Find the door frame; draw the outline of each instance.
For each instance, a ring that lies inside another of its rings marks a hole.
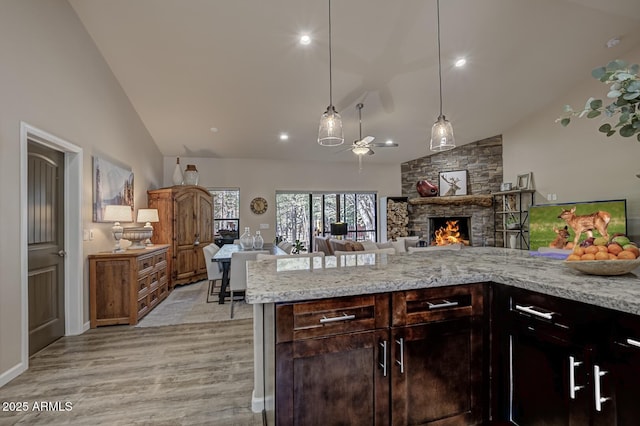
[[[66,256],[65,261],[65,278],[64,282],[65,302],[65,335],[78,335],[89,329],[89,322],[84,323],[85,288],[83,279],[82,214],[83,151],[80,147],[26,123],[21,121],[20,126],[20,208],[23,213],[20,217],[20,238],[21,288],[21,346],[22,372],[28,368],[28,338],[28,225],[26,220],[28,183],[28,141],[32,140],[49,148],[63,152],[65,160],[64,185],[64,235]]]

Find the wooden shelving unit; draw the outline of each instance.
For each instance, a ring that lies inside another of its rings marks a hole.
[[[493,198],[494,214],[494,229],[496,245],[509,248],[528,250],[530,246],[529,239],[529,207],[534,204],[535,196],[535,190],[531,189],[523,189],[521,190],[514,190],[497,192],[492,194]]]

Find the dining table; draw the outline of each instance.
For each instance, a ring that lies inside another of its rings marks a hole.
[[[246,252],[262,250],[268,250],[270,254],[277,255],[285,255],[289,254],[273,243],[265,243],[262,248],[255,248],[245,249],[239,244],[225,244],[216,252],[211,261],[218,262],[222,270],[222,281],[218,304],[224,304],[226,297],[230,295],[228,289],[230,276],[229,274],[232,256],[233,253],[241,251]]]

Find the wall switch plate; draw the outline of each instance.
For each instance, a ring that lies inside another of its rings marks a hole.
[[[83,229],[83,241],[88,241],[90,238],[90,230],[86,229]]]
[[[260,225],[260,229],[263,230],[269,229],[270,227],[268,223],[261,223]]]

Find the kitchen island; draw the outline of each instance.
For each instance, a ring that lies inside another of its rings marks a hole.
[[[589,276],[566,267],[558,260],[532,256],[525,251],[496,248],[466,247],[457,251],[441,250],[410,254],[367,256],[355,257],[349,262],[357,266],[338,266],[334,258],[328,257],[324,269],[310,269],[296,260],[286,260],[251,262],[248,267],[247,301],[254,305],[256,387],[254,391],[254,408],[265,408],[270,418],[274,405],[270,393],[275,387],[275,354],[273,346],[276,338],[275,308],[280,304],[316,300],[330,300],[352,296],[393,294],[403,292],[480,283],[497,284],[530,291],[557,298],[640,316],[640,280],[637,274],[609,277]]]

